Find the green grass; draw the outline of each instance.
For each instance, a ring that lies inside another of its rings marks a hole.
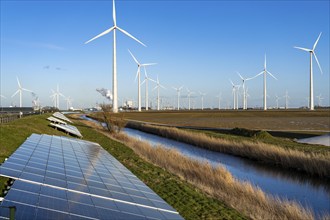
[[[220,132],[214,131],[197,130],[189,129],[183,129],[185,130],[199,133],[203,133],[211,137],[219,138],[233,141],[237,141],[239,142],[244,140],[246,141],[250,141],[255,143],[258,142],[262,142],[262,143],[274,145],[282,148],[287,149],[302,151],[308,153],[316,153],[329,154],[330,152],[330,148],[326,146],[320,145],[314,145],[295,142],[294,140],[287,138],[274,137],[267,132],[263,131],[256,131],[252,132],[249,134],[239,134],[239,130],[237,134],[225,134]]]
[[[97,142],[106,150],[115,157],[168,203],[172,206],[186,219],[244,219],[246,218],[235,210],[228,207],[219,201],[211,198],[186,182],[182,181],[179,177],[171,174],[165,170],[151,164],[142,159],[133,152],[130,148],[103,135],[79,122],[75,124],[86,140]],[[1,161],[10,156],[32,133],[56,135],[63,135],[65,134],[48,126],[49,122],[45,119],[50,115],[46,114],[45,115],[31,116],[17,120],[7,124],[0,124],[0,157]],[[0,186],[1,190],[7,180],[6,178],[0,178]]]

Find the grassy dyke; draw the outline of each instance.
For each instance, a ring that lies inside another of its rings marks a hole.
[[[220,166],[214,167],[207,163],[202,163],[191,159],[184,156],[177,151],[172,149],[167,149],[160,147],[153,147],[148,143],[129,137],[124,134],[113,134],[114,137],[124,142],[126,145],[131,147],[137,154],[149,161],[171,172],[194,185],[203,191],[222,201],[238,210],[253,219],[301,219],[305,220],[314,218],[313,214],[296,203],[283,200],[267,195],[263,191],[247,182],[240,182],[234,178],[226,169]]]
[[[230,208],[222,202],[207,195],[200,190],[185,181],[161,168],[146,161],[133,152],[133,150],[123,144],[113,140],[106,136],[96,131],[89,126],[76,121],[75,125],[81,132],[85,139],[91,141],[99,143],[102,147],[115,157],[153,190],[173,207],[186,219],[248,219],[232,208]],[[20,119],[10,123],[0,125],[0,150],[1,162],[8,157],[33,133],[55,135],[64,136],[65,134],[48,126],[49,122],[45,119],[50,115],[45,113],[45,115],[31,116]],[[8,178],[0,178],[0,190],[1,190]]]
[[[203,148],[218,152],[220,152],[255,160],[263,163],[277,166],[286,169],[292,169],[304,172],[310,175],[318,176],[324,178],[330,178],[330,153],[308,153],[291,149],[285,149],[277,146],[256,141],[257,142],[245,141],[236,141],[225,139],[211,137],[202,133],[198,133],[186,131],[174,128],[155,126],[134,122],[130,122],[126,126],[149,133],[172,139]]]

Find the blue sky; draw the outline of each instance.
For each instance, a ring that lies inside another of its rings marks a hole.
[[[240,83],[236,70],[246,77],[250,77],[262,72],[265,52],[267,56],[267,67],[278,79],[267,78],[268,106],[275,106],[275,95],[282,97],[279,101],[280,106],[284,106],[284,94],[287,89],[290,97],[289,106],[294,107],[306,105],[309,92],[309,53],[292,48],[296,46],[311,48],[321,31],[322,35],[316,49],[316,53],[323,70],[322,76],[314,59],[314,90],[315,96],[322,94],[322,105],[329,105],[329,1],[164,1],[116,1],[117,25],[127,31],[147,45],[144,47],[121,33],[117,32],[118,92],[120,100],[137,100],[137,84],[134,80],[137,67],[127,50],[130,49],[141,63],[152,62],[159,63],[147,69],[150,77],[156,79],[158,74],[160,82],[168,89],[160,91],[164,105],[175,105],[176,92],[171,88],[183,85],[196,93],[193,103],[196,108],[201,106],[201,99],[198,92],[208,93],[204,99],[204,107],[217,107],[217,94],[222,93],[222,106],[233,106],[230,79],[236,83]],[[1,94],[8,98],[1,100],[1,106],[19,105],[19,97],[10,98],[17,89],[16,75],[19,78],[23,87],[34,91],[39,97],[43,106],[52,105],[51,92],[58,84],[62,93],[73,98],[73,106],[77,108],[93,106],[106,100],[95,89],[104,88],[112,89],[112,33],[104,36],[86,45],[83,43],[112,26],[112,1],[1,1]],[[249,97],[248,107],[262,106],[263,78],[259,77],[248,82]],[[23,93],[23,106],[31,106],[33,97],[28,93]],[[154,85],[150,83],[150,100],[155,107],[156,91],[152,91]],[[186,89],[181,92],[181,106],[187,106]],[[144,86],[142,86],[142,103],[144,103]],[[60,107],[65,107],[65,101],[61,99]],[[238,104],[243,105],[241,96]]]

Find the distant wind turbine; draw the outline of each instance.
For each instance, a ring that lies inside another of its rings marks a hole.
[[[195,92],[190,91],[187,87],[186,89],[188,93],[187,95],[188,99],[188,110],[192,109],[191,108],[191,95]]]
[[[30,90],[26,89],[22,87],[17,77],[18,89],[11,97],[13,97],[17,94],[19,93],[20,101],[20,106],[18,107],[22,107],[22,91],[33,92]]]
[[[286,92],[284,96],[285,100],[285,109],[288,109],[288,99],[290,98],[288,94],[288,93],[287,89]]]
[[[263,109],[266,110],[267,110],[267,95],[266,80],[267,73],[275,79],[277,80],[277,78],[267,70],[266,63],[266,55],[265,53],[264,69],[263,71],[255,76],[256,77],[263,74],[264,78],[264,85],[263,100]]]
[[[237,73],[241,79],[242,80],[243,96],[243,110],[246,110],[247,109],[247,105],[246,101],[247,102],[246,98],[247,98],[245,85],[246,81],[248,81],[256,77],[257,76],[249,78],[244,78],[238,71]]]
[[[148,105],[149,105],[148,90],[148,81],[152,79],[150,78],[149,78],[146,70],[146,66],[145,68],[146,65],[142,66],[144,67],[145,77],[144,81],[141,84],[141,85],[145,83],[145,108],[147,112],[149,107]]]
[[[113,0],[113,20],[114,26],[105,31],[91,39],[85,42],[85,44],[86,44],[96,39],[113,31],[113,90],[113,112],[116,113],[118,112],[118,103],[117,84],[117,64],[116,59],[117,61],[116,46],[116,31],[117,29],[126,35],[144,46],[147,46],[143,44],[143,43],[133,36],[126,31],[118,27],[116,23],[116,18],[115,1]]]
[[[153,90],[156,89],[157,89],[157,109],[159,112],[160,108],[160,88],[166,89],[165,88],[164,86],[160,84],[158,76],[157,77],[157,81],[151,80],[156,83],[156,85]]]
[[[201,96],[201,110],[205,109],[204,108],[204,95],[205,97],[206,93],[199,92]]]
[[[57,85],[57,87],[56,91],[52,90],[52,94],[53,93],[50,97],[53,97],[54,103],[55,105],[54,106],[59,109],[60,109],[59,100],[59,96],[62,96],[64,98],[66,97],[61,93],[60,93],[59,89],[59,85]]]
[[[234,105],[233,109],[236,110],[234,109],[238,109],[238,90],[239,92],[240,85],[236,85],[230,80],[229,80],[232,85],[232,89],[233,99]]]
[[[280,98],[279,99],[278,95],[274,96],[276,97],[276,108],[279,109],[279,102],[278,102]]]
[[[221,95],[222,97],[221,91],[218,96],[215,97],[218,98],[218,108],[220,111],[221,107],[221,97],[222,99]]]
[[[316,96],[318,99],[318,107],[322,106],[321,105],[322,100],[324,99],[320,93],[318,96]]]
[[[183,86],[182,86],[178,88],[172,87],[172,88],[177,91],[177,110],[180,110],[180,91],[182,90]]]
[[[136,63],[138,67],[135,79],[138,78],[138,111],[141,111],[141,75],[140,77],[141,73],[140,73],[141,71],[141,67],[145,67],[144,68],[147,66],[154,65],[157,63],[150,63],[144,64],[140,64],[138,61],[131,52],[132,51],[128,50],[131,55],[133,59]]]
[[[299,47],[294,47],[294,48],[309,52],[310,54],[310,98],[309,96],[310,101],[309,102],[310,110],[314,110],[314,106],[313,83],[313,68],[312,64],[313,56],[313,54],[316,61],[321,72],[322,75],[323,73],[323,72],[320,65],[316,55],[315,53],[315,49],[318,42],[322,33],[323,32],[321,32],[318,37],[314,44],[312,49],[310,49]]]

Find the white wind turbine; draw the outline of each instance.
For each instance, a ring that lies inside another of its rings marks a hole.
[[[322,106],[321,105],[322,100],[324,99],[320,93],[318,96],[316,96],[318,99],[318,107]]]
[[[157,63],[150,63],[144,64],[140,64],[138,61],[131,52],[132,51],[128,50],[132,57],[136,63],[138,67],[137,72],[135,79],[138,78],[138,111],[141,111],[141,79],[140,74],[141,76],[140,70],[141,72],[141,67],[145,67],[144,68],[147,66],[154,65]]]
[[[72,103],[73,99],[70,97],[66,97],[65,100],[67,104],[67,110],[68,110],[72,107]]]
[[[201,110],[205,109],[204,108],[204,97],[206,94],[207,93],[203,93],[199,91],[199,92],[201,96]]]
[[[263,74],[264,78],[264,84],[263,82],[264,86],[263,99],[263,109],[266,110],[267,110],[267,95],[266,80],[267,73],[275,79],[277,80],[277,78],[267,70],[266,63],[266,55],[265,53],[264,69],[261,73],[257,74],[254,78],[258,76]]]
[[[245,100],[245,107],[246,105],[245,109],[247,109],[248,103],[248,97],[250,97],[249,93],[248,92],[248,88],[247,86],[245,94],[245,98],[246,102]]]
[[[172,87],[172,88],[177,91],[177,110],[180,110],[180,91],[182,90],[183,86],[182,86],[178,88]]]
[[[246,100],[247,98],[245,85],[246,81],[248,81],[256,77],[257,76],[249,78],[244,78],[238,71],[237,73],[241,79],[242,80],[243,96],[243,110],[246,110],[247,108],[247,100]]]
[[[145,107],[146,111],[148,111],[149,105],[148,90],[148,81],[150,80],[155,82],[155,81],[148,77],[148,75],[146,69],[146,64],[144,64],[144,65],[145,77],[144,81],[141,84],[141,85],[145,83]],[[152,63],[151,65],[153,65]]]
[[[188,99],[188,110],[192,109],[191,108],[191,95],[195,93],[191,91],[187,88],[186,89],[188,93],[187,95]]]
[[[54,101],[54,105],[56,108],[60,109],[59,100],[59,96],[62,96],[64,98],[66,97],[61,93],[60,93],[59,89],[59,85],[57,85],[57,87],[56,91],[52,90],[51,90],[53,94],[49,97],[52,97]]]
[[[31,92],[33,91],[26,89],[22,87],[18,79],[17,77],[18,89],[11,97],[13,97],[17,94],[19,93],[20,101],[20,106],[18,107],[22,107],[22,91],[26,91]]]
[[[218,98],[218,108],[220,111],[221,107],[221,102],[222,96],[221,91],[218,96],[215,97]]]
[[[280,97],[279,99],[278,95],[275,96],[276,104],[276,108],[279,109],[279,101]]]
[[[238,93],[240,86],[241,85],[236,85],[230,80],[229,80],[232,85],[233,103],[234,101],[234,110],[237,109],[238,109]]]
[[[116,31],[117,29],[126,35],[144,46],[147,46],[143,44],[143,43],[133,36],[126,31],[118,27],[116,23],[116,18],[115,1],[113,0],[113,20],[114,26],[105,31],[91,39],[85,42],[85,44],[86,44],[96,39],[113,31],[113,90],[112,88],[113,94],[113,112],[116,113],[118,112],[118,103],[117,84],[117,63],[116,44]]]
[[[314,110],[314,106],[313,83],[313,68],[312,64],[313,56],[313,54],[316,61],[321,72],[321,74],[323,74],[322,70],[316,55],[315,53],[315,49],[318,42],[322,33],[323,32],[321,32],[318,37],[314,44],[312,49],[310,49],[299,47],[294,47],[294,48],[309,52],[310,54],[310,98],[309,96],[310,101],[309,102],[310,110]]]
[[[286,92],[284,96],[285,100],[285,109],[288,109],[288,99],[290,98],[288,94],[288,93],[287,89]]]
[[[156,85],[153,90],[157,89],[157,109],[159,112],[160,108],[160,88],[166,89],[165,88],[164,86],[160,84],[158,76],[157,77],[157,81],[155,81],[151,79],[152,81],[156,83]]]

